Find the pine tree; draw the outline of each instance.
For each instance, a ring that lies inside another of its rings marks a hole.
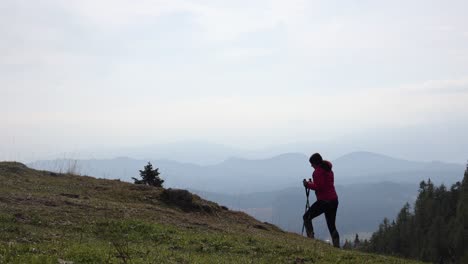
[[[468,163],[460,188],[459,200],[457,208],[456,226],[457,232],[455,236],[456,241],[456,245],[454,250],[455,256],[459,258],[459,263],[468,263]]]
[[[409,203],[406,203],[399,213],[397,217],[396,224],[396,234],[395,249],[394,247],[395,252],[399,252],[403,257],[409,257],[411,252],[411,247],[412,243],[411,243],[414,239],[412,230],[413,230],[412,222],[413,220],[413,216],[410,212],[410,207]]]
[[[443,185],[436,187],[431,181],[421,182],[418,196],[414,208],[414,215],[410,212],[408,203],[403,207],[395,220],[390,223],[386,218],[380,225],[378,231],[373,234],[369,243],[360,247],[366,251],[397,255],[434,263],[468,263],[468,165],[462,183],[458,182],[448,189]]]
[[[433,217],[434,217],[434,210],[433,206],[434,200],[434,186],[430,178],[427,183],[421,181],[420,187],[419,194],[417,199],[415,203],[414,232],[414,238],[413,236],[414,244],[413,249],[411,255],[421,260],[428,261],[430,258],[431,251],[429,248],[429,242],[427,238]]]
[[[343,245],[343,249],[350,250],[353,248],[351,242],[349,240],[345,239],[345,241]]]
[[[370,243],[368,239],[365,239],[362,243],[361,249],[365,251],[368,251],[369,249]]]
[[[359,248],[361,243],[359,239],[359,237],[357,233],[356,234],[354,242],[354,248]]]
[[[144,170],[139,170],[140,174],[141,180],[132,177],[132,180],[133,178],[135,184],[141,184],[153,186],[158,187],[162,187],[164,180],[159,177],[160,173],[158,172],[159,168],[153,169],[152,163],[148,162],[148,163],[145,167],[144,165]]]

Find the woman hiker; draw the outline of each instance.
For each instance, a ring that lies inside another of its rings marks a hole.
[[[307,237],[314,238],[314,234],[312,222],[312,219],[324,213],[329,231],[333,242],[333,246],[339,248],[340,246],[339,234],[336,229],[335,222],[338,205],[338,197],[335,190],[334,183],[334,174],[332,170],[332,164],[328,161],[324,161],[319,153],[315,153],[310,157],[309,161],[314,170],[312,175],[313,181],[306,181],[304,178],[303,183],[306,188],[314,190],[317,198],[316,202],[312,204],[303,217]]]

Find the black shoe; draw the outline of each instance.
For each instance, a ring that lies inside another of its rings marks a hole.
[[[335,230],[332,234],[332,238],[333,246],[337,248],[340,248],[340,240],[338,232]]]
[[[306,235],[309,239],[310,238],[314,239],[314,235],[313,228],[311,225],[305,224],[304,227],[305,225]]]

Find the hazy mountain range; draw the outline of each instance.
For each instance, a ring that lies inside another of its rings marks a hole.
[[[295,153],[288,153],[265,159],[254,160],[239,158],[230,158],[218,164],[204,166],[161,159],[151,161],[154,166],[160,169],[161,175],[166,181],[164,186],[171,187],[194,189],[202,191],[233,194],[272,191],[300,185],[303,178],[310,178],[312,171],[306,155]],[[418,183],[424,179],[430,178],[436,183],[442,183],[450,184],[456,182],[463,175],[464,165],[438,162],[419,162],[397,159],[382,155],[368,152],[353,152],[332,161],[335,173],[335,181],[337,185],[367,182],[377,182],[388,181],[406,183]],[[69,160],[67,159],[38,161],[28,164],[31,168],[59,171],[65,171],[71,169],[78,173],[104,178],[116,178],[127,181],[138,176],[138,171],[149,161],[122,157],[113,159]]]
[[[434,160],[463,163],[468,159],[468,141],[460,140],[463,131],[468,130],[468,125],[457,121],[429,128],[421,126],[393,129],[375,128],[375,130],[358,133],[343,134],[340,138],[328,139],[312,139],[307,141],[301,140],[262,146],[253,144],[241,145],[231,142],[215,143],[205,140],[188,140],[165,143],[140,145],[126,147],[120,146],[109,146],[89,147],[59,154],[37,155],[33,158],[27,158],[28,162],[43,159],[49,160],[58,158],[81,159],[111,159],[115,157],[130,157],[135,159],[152,160],[166,159],[176,161],[196,164],[204,166],[218,164],[231,157],[240,157],[253,160],[265,159],[287,153],[301,153],[309,156],[314,151],[319,151],[326,157],[333,160],[357,150],[364,150],[376,153],[381,153],[407,160],[430,161]],[[447,131],[455,134],[451,137],[446,136]]]

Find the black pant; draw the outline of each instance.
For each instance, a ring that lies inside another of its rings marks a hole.
[[[312,219],[324,213],[329,231],[331,236],[333,240],[340,239],[335,225],[336,216],[338,205],[338,200],[329,200],[331,201],[323,200],[317,200],[309,209],[303,216],[305,228],[311,234],[312,238],[314,233],[313,230]]]

